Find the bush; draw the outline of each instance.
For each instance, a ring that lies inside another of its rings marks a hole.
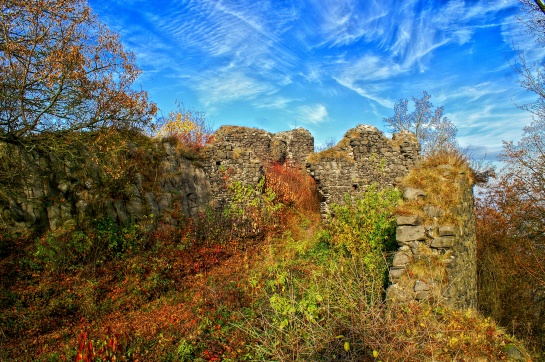
[[[106,218],[97,222],[88,230],[74,230],[59,232],[51,232],[36,240],[34,253],[35,265],[53,273],[60,273],[89,266],[93,269],[108,260],[119,257],[135,249],[142,241],[136,225],[132,224],[122,227],[114,224],[111,219]]]
[[[287,206],[303,212],[319,212],[320,208],[320,202],[316,182],[305,170],[287,163],[281,164],[275,163],[265,168],[265,186],[274,192],[278,201]]]
[[[269,188],[265,188],[265,179],[261,179],[256,187],[249,185],[245,185],[240,182],[235,182],[231,184],[230,189],[232,193],[232,198],[231,202],[224,211],[227,216],[233,219],[232,231],[236,234],[243,238],[261,238],[279,231],[284,220],[284,205],[278,201],[277,197],[274,191]]]
[[[387,267],[384,252],[395,231],[395,222],[392,217],[392,212],[400,196],[398,190],[379,190],[375,187],[371,187],[354,200],[347,197],[346,205],[332,205],[333,214],[324,230],[316,234],[312,246],[305,251],[300,250],[292,263],[276,266],[269,275],[267,292],[258,309],[258,318],[244,327],[255,342],[253,348],[256,359],[289,361],[306,360],[358,360],[369,355],[364,345],[365,339],[353,339],[346,333],[347,327],[374,311],[382,304]]]
[[[178,104],[178,109],[169,113],[168,117],[162,120],[162,124],[157,132],[156,136],[160,138],[168,138],[176,140],[178,151],[188,158],[192,158],[196,157],[201,149],[207,144],[213,140],[213,132],[211,126],[208,124],[204,113],[195,111],[187,110],[180,104]]]
[[[381,292],[381,289],[385,282],[385,277],[387,268],[383,251],[395,245],[395,220],[393,216],[394,209],[400,199],[401,194],[398,190],[392,189],[379,190],[376,186],[371,186],[359,197],[353,200],[347,195],[345,205],[331,205],[332,217],[326,228],[330,236],[330,243],[342,254],[361,259],[365,267],[365,273],[376,282],[378,296]],[[384,281],[381,285],[380,281]]]

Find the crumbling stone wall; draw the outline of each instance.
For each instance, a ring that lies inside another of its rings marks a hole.
[[[457,183],[463,194],[457,205],[449,210],[427,205],[422,208],[425,219],[418,215],[398,216],[397,221],[396,237],[399,247],[393,258],[389,274],[391,284],[387,291],[387,298],[398,302],[434,299],[444,301],[448,306],[458,309],[475,308],[477,301],[476,238],[474,212],[474,201],[472,189],[465,174],[461,173],[453,180],[445,179],[445,182]],[[417,198],[427,199],[426,193],[417,189],[406,189],[403,196],[409,200]],[[452,221],[447,223],[439,221],[446,212],[450,213]]]
[[[385,137],[383,133],[373,126],[359,125],[347,132],[342,140],[334,147],[309,157],[306,166],[310,174],[316,180],[321,199],[321,211],[323,215],[327,215],[330,203],[343,203],[346,195],[360,191],[366,186],[376,183],[381,186],[392,186],[396,184],[396,179],[407,174],[415,164],[419,156],[420,145],[413,133],[403,132],[393,135],[392,140]]]
[[[171,218],[171,214],[176,211],[192,216],[202,211],[211,199],[210,183],[202,169],[189,160],[181,156],[169,141],[154,145],[161,148],[156,154],[162,154],[160,158],[155,157],[152,151],[133,144],[128,145],[127,158],[139,156],[142,169],[149,169],[148,175],[139,172],[138,167],[129,179],[112,189],[97,164],[82,161],[81,164],[57,158],[52,154],[20,152],[15,145],[0,144],[0,159],[7,157],[15,157],[26,169],[25,175],[20,179],[21,185],[20,189],[15,189],[7,185],[0,185],[0,227],[13,231],[44,229],[55,230],[85,223],[94,218],[109,217],[115,222],[122,223],[129,221],[141,222],[145,220],[151,223],[159,221],[175,225],[176,220]],[[75,149],[80,161],[90,157],[84,149]]]
[[[115,195],[104,195],[104,181],[98,166],[86,167],[82,164],[70,164],[52,155],[13,153],[29,170],[20,190],[9,189],[6,185],[0,185],[0,227],[16,231],[41,227],[55,229],[81,223],[90,218],[108,216],[121,224],[127,221],[146,222],[151,217],[173,225],[177,221],[170,217],[176,204],[181,212],[191,216],[199,213],[214,200],[221,203],[229,200],[227,182],[238,181],[247,184],[257,184],[263,175],[263,168],[267,163],[284,162],[304,166],[315,179],[322,198],[322,212],[327,214],[330,203],[342,203],[346,194],[354,193],[375,182],[382,186],[396,185],[400,177],[405,176],[417,161],[420,147],[414,135],[407,132],[398,133],[388,140],[376,127],[360,125],[348,131],[344,137],[335,147],[317,154],[313,154],[314,140],[308,130],[300,129],[272,134],[262,130],[243,127],[222,127],[214,134],[214,142],[204,149],[201,161],[191,161],[181,156],[173,144],[167,141],[152,143],[162,152],[153,152],[136,145],[129,146],[128,157],[139,155],[148,168],[152,168],[155,172],[143,174],[137,170]],[[400,247],[393,257],[387,296],[390,300],[423,300],[431,298],[441,298],[454,308],[476,307],[476,254],[472,188],[465,174],[447,182],[456,182],[463,193],[458,205],[449,211],[427,205],[421,212],[427,217],[406,215],[397,217],[397,241]],[[415,266],[430,264],[438,259],[445,271],[445,277],[441,274],[424,278],[413,270]],[[426,198],[426,193],[420,190],[406,189],[405,198]],[[444,212],[454,215],[455,223],[439,223]],[[0,158],[8,157],[10,145],[0,144]]]
[[[268,164],[289,162],[295,165],[303,165],[306,159],[314,150],[314,139],[309,131],[301,128],[274,134],[259,129],[233,126],[223,126],[215,132],[213,142],[205,147],[203,154],[203,167],[209,179],[213,195],[217,204],[221,205],[229,201],[228,183],[237,181],[247,184],[256,185],[264,174],[263,168]]]
[[[81,223],[87,216],[102,213],[121,223],[131,220],[139,221],[150,215],[165,217],[173,204],[179,204],[183,213],[194,215],[208,206],[210,199],[221,205],[229,200],[228,183],[234,181],[256,185],[262,177],[264,166],[275,162],[306,166],[308,171],[315,178],[322,201],[322,213],[327,214],[330,202],[344,202],[344,196],[374,182],[386,186],[395,184],[395,179],[407,173],[418,157],[419,145],[414,135],[407,133],[397,134],[390,140],[374,127],[361,125],[348,131],[339,144],[324,152],[314,155],[314,140],[309,131],[301,128],[274,134],[254,128],[230,126],[223,126],[215,132],[213,142],[205,147],[199,165],[180,156],[169,142],[161,143],[165,154],[161,160],[148,157],[146,167],[154,163],[161,178],[146,182],[149,175],[135,174],[130,183],[123,186],[116,198],[103,198],[103,183],[96,168],[84,170],[82,165],[59,166],[63,161],[40,156],[23,162],[36,169],[18,194],[2,195],[2,210],[0,222],[14,228],[22,228],[43,225],[53,229],[72,223]],[[153,190],[148,189],[151,181]],[[37,176],[45,171],[45,176]]]

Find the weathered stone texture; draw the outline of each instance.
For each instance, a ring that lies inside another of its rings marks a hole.
[[[413,133],[403,132],[393,135],[392,140],[385,137],[383,133],[373,126],[359,125],[347,132],[342,140],[334,147],[309,157],[307,164],[307,169],[317,182],[322,202],[321,207],[322,214],[326,215],[329,211],[329,204],[334,203],[344,203],[345,195],[357,192],[374,183],[382,187],[396,185],[396,179],[405,175],[416,162],[419,155],[420,145]]]
[[[309,131],[301,128],[274,134],[261,130],[253,128],[229,126],[222,126],[214,135],[214,142],[206,146],[203,153],[203,168],[209,179],[211,187],[216,203],[221,204],[229,201],[228,183],[238,181],[244,184],[256,185],[264,174],[264,167],[271,164],[288,162],[295,165],[303,165],[306,159],[314,151],[314,139]]]
[[[94,218],[108,217],[118,223],[149,221],[176,222],[170,216],[175,207],[181,212],[191,216],[203,211],[211,198],[210,185],[204,171],[180,155],[168,141],[157,145],[164,148],[164,156],[160,159],[154,159],[150,151],[142,161],[147,168],[156,171],[145,180],[143,175],[137,171],[132,178],[122,185],[122,189],[112,190],[97,167],[91,163],[71,164],[55,159],[55,155],[13,153],[27,169],[27,174],[21,182],[23,190],[17,190],[5,185],[0,186],[0,227],[13,231],[32,229],[46,229],[55,230],[84,223]],[[84,157],[86,150],[78,150]],[[139,148],[132,145],[134,153]],[[161,176],[156,179],[152,179],[156,174]]]
[[[450,210],[442,210],[437,207],[425,206],[423,211],[432,220],[436,220],[447,211],[451,213],[457,221],[457,225],[448,224],[442,225],[435,222],[431,225],[421,225],[418,216],[401,216],[397,218],[398,223],[396,236],[400,249],[395,253],[389,275],[391,284],[387,292],[387,298],[398,301],[417,300],[424,300],[433,297],[442,299],[448,306],[459,309],[475,308],[477,299],[476,270],[476,239],[474,213],[474,201],[472,187],[469,183],[465,174],[461,173],[452,181],[444,182],[455,182],[463,192],[458,204]],[[433,279],[427,280],[415,280],[408,271],[411,267],[412,262],[431,257],[439,257],[446,269],[446,280],[436,284]],[[413,189],[412,194],[426,194],[417,192]]]

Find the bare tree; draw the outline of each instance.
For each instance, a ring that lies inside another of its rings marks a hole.
[[[526,26],[531,35],[536,36],[536,40],[542,44],[545,43],[545,2],[541,0],[519,0],[523,7],[524,14],[520,19]]]
[[[124,129],[147,124],[156,112],[156,106],[148,100],[147,92],[130,89],[140,72],[135,66],[133,55],[123,49],[117,35],[108,30],[92,13],[85,0],[1,0],[0,8],[0,140],[14,142],[32,134],[54,131],[94,130],[112,126]]]
[[[414,111],[408,113],[408,99],[401,99],[396,102],[394,106],[394,116],[387,118],[383,120],[391,132],[398,132],[404,130],[410,131],[414,133],[421,144],[422,149],[425,154],[436,150],[451,149],[457,149],[458,145],[456,140],[457,130],[455,126],[448,118],[443,116],[444,108],[439,107],[433,110],[433,104],[428,100],[432,97],[424,90],[422,98],[418,99],[414,97],[412,99],[414,103]]]
[[[533,64],[529,63],[526,56],[525,49],[522,48],[518,50],[518,57],[517,61],[514,65],[515,70],[521,75],[520,82],[521,87],[536,94],[539,99],[531,103],[519,106],[520,108],[531,112],[534,116],[534,120],[545,119],[545,65],[543,61]],[[542,46],[545,45],[545,3],[541,0],[520,0],[522,7],[522,15],[518,18],[526,28],[528,33],[533,36],[537,43]]]

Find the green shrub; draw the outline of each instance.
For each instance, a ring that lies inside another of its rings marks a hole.
[[[106,218],[97,222],[88,230],[76,230],[66,231],[62,233],[56,232],[49,233],[36,240],[34,255],[35,265],[39,268],[56,273],[60,273],[71,270],[80,269],[86,266],[94,267],[114,258],[121,257],[137,248],[142,241],[137,226],[133,224],[122,226],[115,225],[111,219]]]
[[[383,284],[375,282],[385,281],[387,267],[384,256],[384,251],[391,248],[395,245],[395,221],[393,213],[401,195],[399,191],[394,189],[386,189],[380,190],[375,186],[371,186],[358,197],[353,200],[347,195],[345,205],[331,205],[332,217],[326,228],[326,232],[330,235],[329,242],[339,253],[347,256],[359,258],[363,261],[365,272],[376,284],[381,289]],[[376,293],[382,293],[379,288]]]
[[[401,195],[397,190],[381,190],[371,187],[353,200],[347,197],[346,205],[333,205],[331,218],[323,230],[317,232],[312,240],[313,245],[296,253],[294,261],[283,260],[270,268],[265,296],[258,303],[258,317],[243,327],[254,341],[252,348],[255,360],[297,361],[302,360],[361,360],[371,356],[373,351],[367,349],[365,336],[349,327],[378,313],[382,305],[387,266],[384,253],[394,236],[395,224],[392,213]]]

